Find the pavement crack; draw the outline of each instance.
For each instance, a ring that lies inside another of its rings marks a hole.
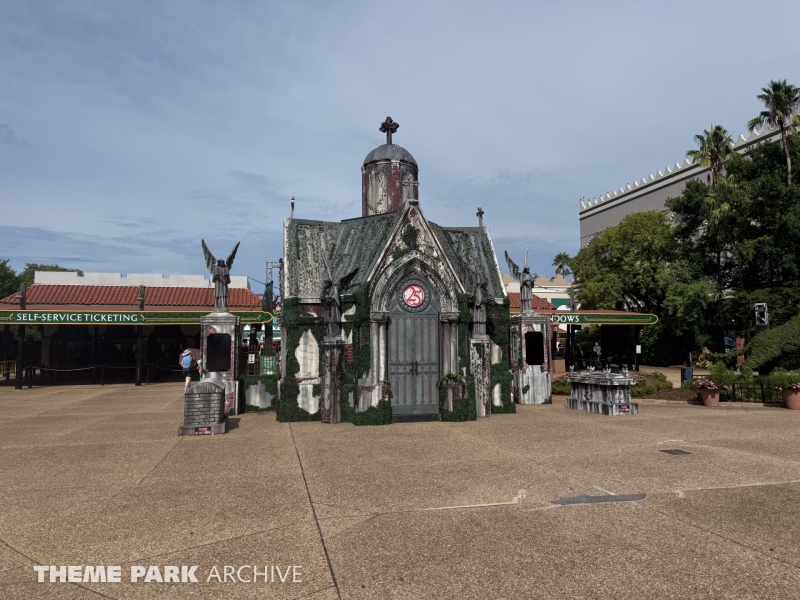
[[[663,511],[656,508],[651,508],[656,512],[668,518],[692,527],[711,535],[734,544],[740,547],[754,552],[762,556],[773,560],[780,563],[794,568],[800,570],[800,565],[784,560],[774,555],[769,554],[757,548],[744,543],[707,528],[701,526],[691,521],[683,519],[675,515]]]
[[[143,557],[137,557],[129,561],[131,563],[140,563],[145,561],[168,556],[181,552],[198,549],[223,543],[242,539],[262,534],[296,527],[298,523],[294,523],[261,530],[236,536],[221,539],[210,542],[173,550],[155,555]]]
[[[176,443],[164,457],[136,484],[139,485],[146,479],[162,464],[181,442],[186,438],[180,437]]]
[[[324,537],[309,488],[301,457],[299,453],[291,422],[289,422],[289,428],[301,473],[311,509],[328,566],[329,570],[337,596],[341,600],[342,596],[338,584]]]
[[[0,544],[2,544],[11,551],[23,557],[37,565],[42,564],[13,547],[2,539],[0,539]]]
[[[27,555],[13,547],[4,540],[0,539],[0,543],[14,553],[23,557],[35,565],[39,565],[44,564],[39,561]],[[111,600],[116,600],[116,599],[76,583],[69,583],[69,585],[73,585],[99,596]],[[15,568],[24,568],[26,565],[22,565]],[[7,584],[2,584],[3,586],[8,585],[16,585],[12,583]]]
[[[491,507],[515,505],[520,505],[526,496],[525,490],[519,490],[518,494],[510,501],[506,502],[486,503],[481,504],[465,505],[440,507],[436,507],[420,509],[414,512],[445,510],[452,510]]]

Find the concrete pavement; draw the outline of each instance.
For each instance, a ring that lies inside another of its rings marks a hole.
[[[226,436],[179,438],[176,431],[182,420],[181,384],[144,386],[68,386],[17,391],[0,389],[0,598],[262,598],[797,598],[800,584],[800,411],[733,404],[715,409],[685,405],[642,405],[642,415],[610,418],[565,409],[561,398],[545,406],[519,406],[517,415],[500,415],[470,423],[420,423],[380,427],[324,426],[318,423],[277,424],[274,413],[249,413],[232,419],[233,428]],[[122,583],[38,583],[34,565],[120,565]],[[253,566],[301,567],[301,583],[207,581],[214,568]],[[130,583],[131,566],[196,566],[197,583]],[[641,501],[556,506],[558,498],[646,493]]]

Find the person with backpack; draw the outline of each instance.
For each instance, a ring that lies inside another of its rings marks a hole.
[[[179,362],[182,366],[185,379],[184,394],[188,389],[191,381],[192,371],[195,369],[197,364],[191,355],[191,351],[187,349],[182,352]]]

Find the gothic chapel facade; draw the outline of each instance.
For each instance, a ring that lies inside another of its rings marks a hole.
[[[418,164],[409,152],[391,141],[399,125],[387,117],[380,130],[386,134],[386,143],[369,152],[362,167],[362,216],[336,223],[290,217],[284,221],[282,382],[277,410],[279,420],[320,420],[325,423],[375,424],[427,420],[467,420],[515,410],[508,354],[509,305],[489,229],[483,226],[480,208],[476,227],[444,227],[426,220],[418,195]]]

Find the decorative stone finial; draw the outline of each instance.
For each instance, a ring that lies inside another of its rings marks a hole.
[[[476,215],[478,217],[479,223],[479,227],[483,228],[483,223],[482,218],[484,214],[484,212],[481,206],[478,206],[477,212]]]
[[[386,120],[382,123],[379,130],[382,132],[386,133],[387,139],[386,144],[392,144],[392,134],[396,132],[400,125],[392,120],[391,116],[387,116]]]
[[[290,219],[292,219],[294,215],[295,202],[295,198],[293,195],[291,198],[291,208]]]

